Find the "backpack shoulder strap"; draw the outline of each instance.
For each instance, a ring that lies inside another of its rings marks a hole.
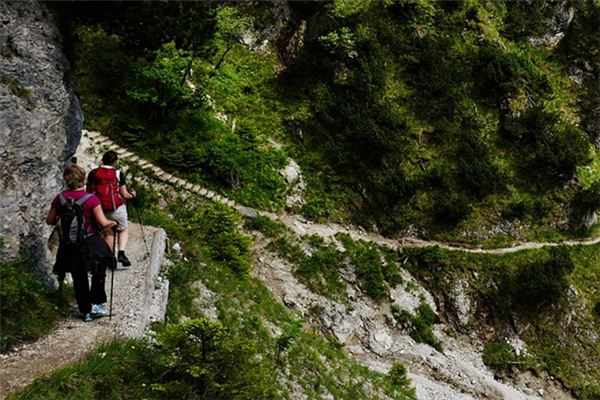
[[[76,202],[77,205],[82,206],[87,200],[93,196],[93,194],[92,193],[88,193],[82,197],[78,200]]]
[[[61,206],[66,204],[67,202],[66,198],[62,195],[64,194],[62,193],[59,194],[59,198],[60,204]]]

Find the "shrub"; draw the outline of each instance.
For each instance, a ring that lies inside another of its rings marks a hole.
[[[179,325],[169,324],[158,334],[155,344],[137,340],[111,342],[88,354],[85,361],[60,369],[37,379],[21,393],[9,395],[10,399],[184,399],[194,400],[207,399],[223,400],[228,399],[250,400],[261,399],[275,399],[277,384],[273,382],[268,362],[257,357],[257,343],[241,338],[236,332],[205,319],[193,319]]]
[[[255,358],[256,348],[251,342],[239,338],[235,332],[204,319],[194,319],[179,325],[168,325],[166,331],[158,337],[157,353],[154,358],[154,373],[159,381],[151,386],[154,393],[165,398],[195,398],[228,399],[267,399],[276,398],[270,378],[270,372],[265,363]]]
[[[524,361],[524,357],[517,356],[510,344],[505,341],[492,341],[485,344],[483,355],[483,362],[497,371],[507,372],[511,370],[514,365],[522,364]]]
[[[362,241],[353,241],[348,235],[339,235],[338,237],[343,243],[346,248],[349,259],[355,266],[355,272],[361,288],[367,295],[377,301],[382,300],[388,293],[388,287],[384,278],[384,267],[381,254],[377,248],[373,244]]]
[[[1,329],[0,336],[0,352],[4,352],[19,341],[33,339],[50,330],[61,315],[61,308],[67,305],[66,298],[62,291],[51,290],[41,279],[34,274],[34,261],[31,257],[23,255],[21,260],[0,263],[0,325]]]
[[[504,277],[497,295],[497,304],[501,307],[508,307],[513,310],[521,312],[534,312],[555,303],[562,297],[568,286],[568,275],[574,270],[574,263],[567,248],[563,246],[550,248],[548,259],[544,260],[533,260],[526,264],[519,266],[517,271]]]
[[[215,259],[224,261],[232,270],[241,274],[245,274],[249,273],[252,263],[252,254],[251,250],[252,240],[251,236],[238,233],[237,228],[241,220],[240,216],[227,207],[217,203],[207,203],[206,207],[201,211],[197,223],[201,224],[203,228],[203,238],[206,244],[210,246],[211,254]]]
[[[596,211],[600,208],[600,180],[591,185],[588,189],[583,189],[576,194],[573,200],[571,208],[570,220],[571,226],[580,226],[583,218],[589,213],[592,213]]]
[[[296,272],[300,275],[303,281],[308,283],[309,287],[316,292],[321,293],[328,294],[334,297],[338,297],[345,293],[345,284],[340,280],[339,269],[342,259],[342,254],[334,248],[326,246],[322,246],[315,251],[310,257],[300,264]]]
[[[244,221],[244,227],[249,230],[257,230],[264,234],[266,237],[273,238],[278,236],[286,230],[285,225],[281,223],[264,216],[258,216],[254,218],[246,218]]]
[[[408,368],[404,365],[397,362],[393,364],[388,373],[388,378],[393,385],[400,386],[408,386],[411,382],[407,375],[408,373]]]
[[[472,206],[464,195],[457,193],[450,194],[445,194],[437,197],[434,203],[432,212],[435,220],[440,222],[440,223],[453,226],[468,218],[472,210]]]
[[[425,343],[433,347],[437,350],[441,352],[443,351],[442,343],[436,338],[432,328],[434,323],[438,322],[438,317],[428,304],[424,303],[421,303],[417,310],[417,314],[414,315],[408,311],[401,308],[397,304],[392,305],[392,314],[397,323],[403,327],[408,327],[410,330],[410,335],[417,343]]]
[[[493,193],[499,192],[504,186],[505,177],[500,167],[493,162],[491,152],[489,148],[482,138],[473,133],[469,133],[463,138],[458,155],[458,159],[459,173],[463,187],[477,197],[481,198]]]

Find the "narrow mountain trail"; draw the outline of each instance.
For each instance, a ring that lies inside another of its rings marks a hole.
[[[4,398],[8,393],[29,384],[35,377],[83,358],[85,354],[100,344],[116,337],[142,337],[146,325],[151,321],[161,319],[160,313],[151,312],[161,305],[152,304],[155,290],[155,277],[156,263],[162,263],[162,252],[164,248],[166,236],[163,230],[148,226],[143,227],[144,233],[154,249],[147,251],[141,234],[140,225],[133,223],[130,227],[130,244],[127,251],[133,266],[126,268],[120,266],[114,271],[113,316],[100,318],[88,323],[83,322],[74,306],[68,316],[59,322],[57,327],[49,334],[32,343],[22,344],[8,353],[0,355],[0,399]],[[111,271],[107,271],[106,282],[106,295],[110,298]]]
[[[133,338],[142,336],[148,324],[164,319],[169,286],[169,282],[159,277],[159,271],[164,259],[167,238],[164,229],[132,223],[136,219],[134,214],[129,216],[129,242],[127,253],[132,263],[132,267],[124,268],[120,264],[114,272],[113,305],[113,316],[100,318],[88,323],[83,322],[74,304],[68,316],[62,319],[53,331],[33,342],[21,344],[8,353],[0,355],[0,399],[4,399],[7,394],[27,385],[40,375],[82,359],[86,353],[92,350],[102,343],[117,337]],[[76,155],[78,162],[88,171],[97,166],[102,153],[94,152],[88,141],[83,138]],[[110,298],[112,271],[107,271],[105,288],[107,296]]]
[[[525,242],[515,243],[510,247],[487,249],[463,245],[453,245],[440,241],[425,240],[413,237],[404,237],[396,239],[389,238],[357,228],[334,223],[326,224],[313,223],[298,215],[283,213],[279,214],[255,209],[241,205],[208,189],[202,187],[175,176],[163,170],[159,167],[119,146],[115,142],[98,132],[83,130],[83,139],[88,140],[92,143],[117,152],[121,157],[132,163],[136,164],[146,172],[151,174],[161,182],[203,197],[229,206],[246,216],[264,216],[283,223],[296,234],[303,235],[311,235],[315,234],[324,237],[332,237],[339,233],[346,233],[356,240],[362,240],[379,244],[395,250],[410,247],[422,247],[437,246],[446,250],[485,254],[505,254],[534,249],[563,245],[567,246],[586,245],[592,245],[600,243],[600,237],[592,237],[583,239],[548,242]]]

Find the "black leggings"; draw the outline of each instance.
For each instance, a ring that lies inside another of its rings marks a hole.
[[[89,286],[88,273],[83,271],[71,272],[75,295],[79,310],[82,315],[84,315],[90,312],[92,304],[101,304],[107,302],[107,297],[105,291],[105,285],[106,269],[101,266],[97,266],[96,271],[92,271],[91,286],[91,291]]]

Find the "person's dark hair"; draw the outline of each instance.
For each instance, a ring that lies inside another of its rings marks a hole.
[[[102,160],[103,165],[112,165],[117,161],[118,157],[117,153],[111,150],[109,150],[103,155]]]

